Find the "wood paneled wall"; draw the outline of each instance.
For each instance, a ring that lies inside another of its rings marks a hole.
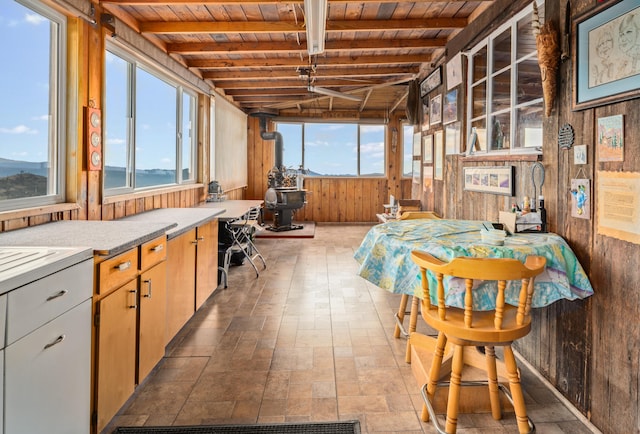
[[[394,116],[387,127],[387,176],[378,178],[304,177],[304,187],[307,191],[307,204],[295,213],[294,220],[299,221],[332,222],[375,222],[377,213],[383,212],[383,205],[388,202],[390,193],[399,198],[410,198],[411,179],[402,179],[402,157],[399,145],[394,153],[391,149],[391,134],[394,127],[401,131],[399,116]],[[263,141],[260,135],[259,121],[255,118],[249,118],[248,131],[248,163],[249,185],[246,192],[246,199],[263,199],[267,188],[267,175],[274,163],[274,141]],[[269,123],[268,128],[273,128],[273,124]]]

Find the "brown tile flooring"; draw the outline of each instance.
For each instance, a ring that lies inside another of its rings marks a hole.
[[[257,278],[248,264],[231,268],[228,289],[219,289],[195,315],[168,348],[167,355],[115,418],[105,432],[122,425],[164,425],[245,424],[359,419],[363,433],[436,433],[433,425],[419,421],[422,400],[409,366],[404,360],[406,340],[393,338],[394,314],[400,296],[387,293],[356,275],[357,264],[352,255],[371,226],[363,225],[319,225],[313,239],[257,239],[257,246],[266,258],[268,267]],[[561,401],[521,364],[523,382],[529,413],[539,433],[583,433],[591,431]],[[458,433],[517,432],[512,414],[501,421],[494,421],[488,413],[460,416]]]

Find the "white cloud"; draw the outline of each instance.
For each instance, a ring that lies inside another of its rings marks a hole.
[[[36,134],[39,132],[36,130],[28,127],[24,125],[19,125],[12,128],[1,128],[0,126],[0,133],[13,134]]]
[[[25,17],[25,22],[30,23],[28,24],[38,25],[44,22],[49,21],[47,19],[42,16],[38,14],[26,14]]]
[[[107,145],[121,145],[126,143],[126,141],[125,139],[117,138],[111,138],[113,139],[108,139],[106,142]]]

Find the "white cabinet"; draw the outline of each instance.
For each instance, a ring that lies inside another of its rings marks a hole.
[[[90,427],[91,377],[91,297],[93,285],[93,261],[88,259],[15,289],[7,293],[6,344],[4,351],[4,434],[36,433],[61,434],[86,434]]]

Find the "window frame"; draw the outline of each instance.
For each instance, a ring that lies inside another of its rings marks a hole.
[[[304,175],[315,178],[383,178],[387,176],[387,160],[388,156],[386,143],[387,139],[387,133],[388,125],[384,122],[345,122],[315,122],[307,120],[299,120],[283,119],[275,121],[275,128],[278,132],[278,124],[290,124],[301,125],[301,142],[302,146],[301,155],[301,165],[306,171],[308,168],[305,159],[305,150],[306,130],[305,125],[310,124],[347,124],[356,126],[357,168],[356,167],[357,174],[353,175]],[[362,161],[361,160],[361,149],[362,135],[361,130],[363,126],[382,126],[384,129],[383,134],[383,141],[384,153],[382,171],[382,175],[361,174]]]
[[[104,181],[107,177],[103,175],[103,195],[108,197],[193,184],[197,183],[198,175],[198,136],[199,132],[198,113],[198,100],[200,96],[197,90],[169,72],[158,66],[144,56],[108,38],[105,44],[105,51],[127,63],[127,103],[128,117],[126,155],[126,185],[112,188],[105,188]],[[135,185],[136,162],[135,144],[136,138],[136,82],[138,69],[142,70],[156,79],[172,87],[175,91],[175,99],[176,115],[175,119],[176,131],[174,147],[175,153],[175,173],[174,182],[170,183],[139,187]],[[185,93],[191,96],[192,100],[190,106],[191,132],[190,143],[191,149],[190,156],[191,176],[187,179],[183,179],[183,122],[184,118],[183,103]],[[104,113],[105,132],[108,121],[108,111],[106,95],[102,95],[105,102]],[[109,152],[107,143],[104,143],[105,155]],[[106,63],[105,61],[104,76],[106,81]]]
[[[68,33],[68,19],[64,14],[47,5],[35,0],[12,0],[16,3],[40,15],[48,20],[48,25],[52,27],[50,31],[50,57],[49,84],[49,99],[50,117],[48,135],[48,171],[47,194],[43,196],[27,197],[12,199],[0,200],[0,211],[13,211],[28,208],[64,203],[66,199],[65,191],[66,181],[67,127],[66,129],[67,110],[72,111],[75,107],[75,102],[67,98],[67,77],[66,68],[68,57],[67,37]]]
[[[474,150],[468,150],[467,155],[485,156],[508,155],[542,155],[542,146],[526,146],[522,143],[518,143],[517,120],[518,111],[524,108],[539,105],[541,112],[544,113],[544,103],[541,89],[539,98],[534,98],[518,103],[518,95],[517,91],[519,66],[525,62],[533,58],[537,61],[537,50],[518,57],[518,23],[532,13],[533,5],[529,4],[479,42],[465,54],[468,58],[466,88],[467,92],[466,129],[471,134],[474,122],[485,119],[485,132],[484,137],[477,136],[476,141],[484,141],[486,149]],[[509,148],[492,149],[491,137],[493,136],[492,118],[508,113],[509,119]],[[494,109],[492,98],[495,78],[504,73],[508,69],[510,74],[509,108]],[[510,31],[510,63],[494,71],[494,41],[499,41],[501,36],[508,30]],[[473,112],[474,96],[473,91],[481,84],[485,84],[485,92],[484,96],[485,108],[483,114],[475,116]],[[474,55],[482,51],[486,49],[485,68],[485,73],[483,77],[474,81]],[[538,8],[543,13],[545,9],[545,3],[538,1]]]

